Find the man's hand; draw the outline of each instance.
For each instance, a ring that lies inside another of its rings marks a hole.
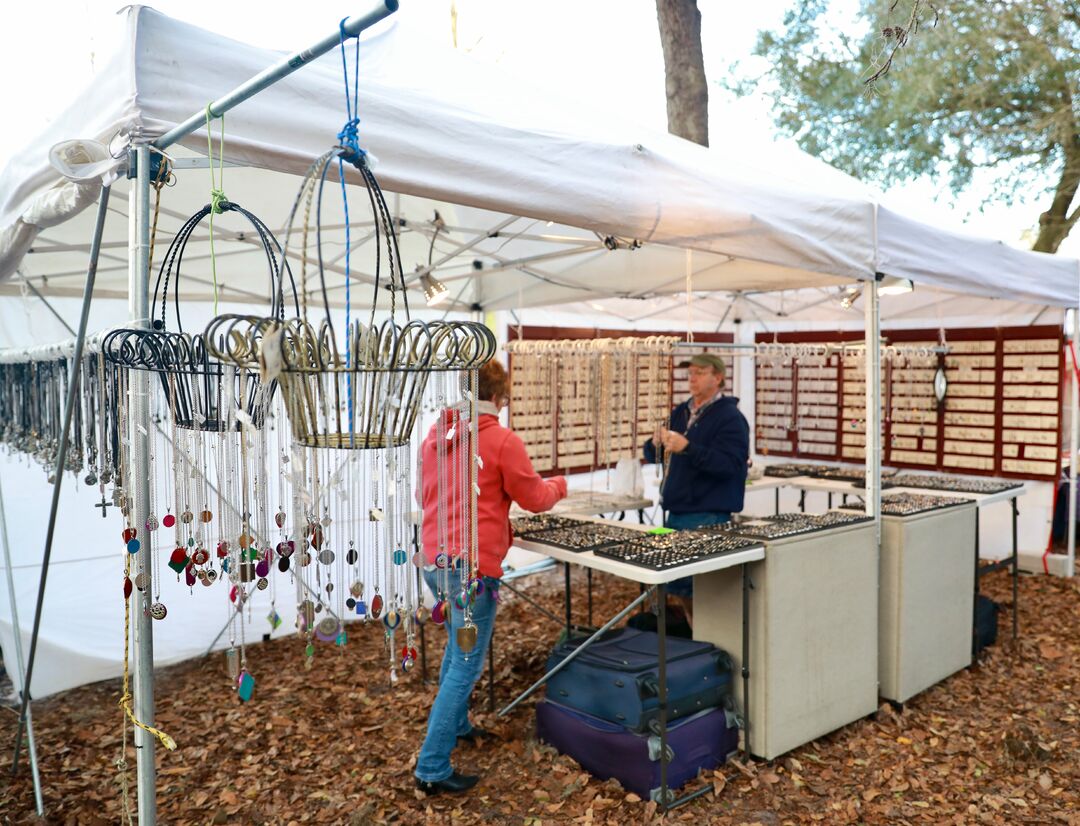
[[[686,448],[689,442],[685,436],[674,431],[663,429],[661,433],[661,442],[666,450],[674,454],[682,453]]]

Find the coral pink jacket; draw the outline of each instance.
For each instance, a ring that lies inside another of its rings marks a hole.
[[[478,454],[483,466],[478,468],[479,493],[477,499],[479,564],[479,575],[497,578],[503,576],[502,563],[512,542],[509,512],[512,501],[531,512],[547,511],[567,494],[567,486],[564,476],[543,480],[535,471],[520,437],[500,424],[497,415],[483,413],[478,416]],[[422,542],[425,559],[432,565],[440,552],[446,552],[451,559],[467,551],[466,520],[468,483],[461,468],[460,451],[468,441],[467,423],[457,421],[457,411],[447,411],[442,423],[431,428],[421,447],[422,475],[421,487],[423,515]],[[440,524],[437,507],[441,498],[446,505],[444,524]],[[444,442],[441,469],[439,459],[440,441]]]

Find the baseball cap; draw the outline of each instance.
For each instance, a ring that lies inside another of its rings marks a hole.
[[[696,353],[687,360],[682,362],[678,365],[681,369],[691,366],[708,367],[725,374],[726,368],[723,359],[718,355],[707,353]]]

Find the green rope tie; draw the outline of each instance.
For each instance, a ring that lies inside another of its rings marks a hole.
[[[209,235],[210,252],[213,286],[213,308],[215,317],[218,313],[218,297],[219,291],[216,270],[216,262],[214,240],[214,215],[223,213],[228,200],[223,188],[224,182],[224,115],[221,116],[221,123],[219,143],[219,163],[217,176],[215,177],[210,123],[213,118],[211,111],[211,104],[207,104],[205,111],[209,166],[211,177]]]

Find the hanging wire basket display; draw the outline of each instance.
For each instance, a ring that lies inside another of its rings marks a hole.
[[[102,346],[107,361],[118,368],[151,371],[159,376],[172,418],[177,427],[191,430],[218,432],[248,423],[262,428],[267,407],[276,389],[273,383],[263,387],[256,371],[242,371],[213,357],[202,334],[191,335],[183,331],[178,288],[184,253],[195,229],[214,212],[214,207],[208,204],[188,219],[177,233],[165,256],[156,281],[152,305],[155,312],[151,329],[120,329],[107,335]],[[266,258],[269,271],[272,301],[271,315],[279,319],[284,317],[282,279],[287,275],[292,286],[293,302],[298,314],[299,308],[291,273],[280,246],[267,226],[255,215],[237,204],[226,201],[217,205],[221,212],[234,212],[245,217],[255,230]],[[170,281],[174,284],[173,295],[176,332],[167,330],[167,311]],[[159,293],[161,298],[159,317],[157,313]]]
[[[445,528],[437,557],[443,579],[434,616],[439,622],[454,601],[466,617],[462,648],[469,651],[476,630],[469,619],[479,584],[476,526],[477,369],[495,355],[498,342],[485,325],[465,321],[423,321],[411,319],[395,224],[367,156],[355,143],[355,119],[351,117],[336,146],[317,159],[307,171],[289,217],[285,239],[285,255],[297,233],[301,235],[300,293],[304,303],[299,319],[237,314],[219,316],[204,333],[211,357],[279,384],[292,439],[287,472],[292,483],[297,555],[316,564],[295,566],[299,626],[309,664],[318,640],[345,643],[344,613],[383,623],[391,641],[390,680],[413,667],[417,627],[428,618],[420,582],[425,559],[416,537],[413,443],[422,432],[425,414],[433,419],[428,439],[441,440],[433,473],[449,486],[432,518]],[[336,171],[345,213],[345,335],[335,329],[327,287],[322,219],[326,181]],[[373,272],[371,302],[362,319],[353,319],[350,220],[347,178],[361,185],[370,209],[374,255],[364,255],[367,272]],[[310,320],[308,301],[308,262],[314,263],[322,319]],[[388,317],[377,320],[379,295],[389,294]],[[405,637],[400,652],[393,642],[395,632]],[[303,214],[302,233],[294,231],[299,214]]]

